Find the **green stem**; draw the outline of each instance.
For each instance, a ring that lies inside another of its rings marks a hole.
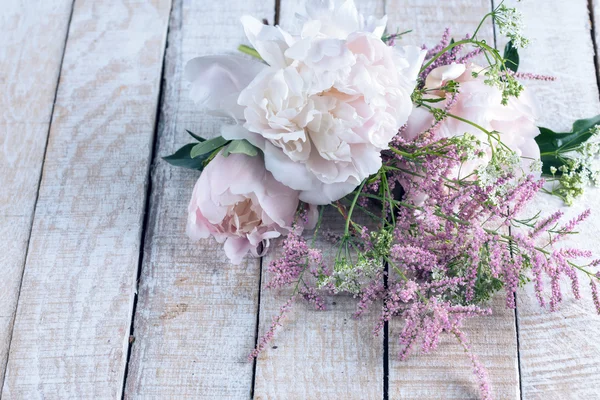
[[[362,191],[363,188],[366,183],[366,180],[363,180],[358,188],[353,200],[348,211],[347,220],[346,218],[345,230],[344,234],[346,237],[349,233],[349,230],[351,219],[352,214],[355,206],[358,200],[359,196]]]
[[[472,38],[476,38],[476,36],[486,19],[490,16],[492,16],[496,13],[493,11],[484,16],[480,22],[472,36]]]
[[[413,154],[403,151],[393,147],[394,146],[390,146],[389,150],[390,150],[398,155],[399,155],[405,158],[409,159],[413,158]]]
[[[315,227],[315,231],[314,231],[312,240],[311,245],[311,247],[314,247],[316,241],[317,235],[318,232],[321,226],[323,214],[324,212],[325,206],[321,206],[320,211],[319,209],[319,214],[317,223]]]
[[[431,65],[445,53],[455,47],[464,44],[471,43],[474,41],[471,39],[464,39],[457,42],[455,42],[449,45],[445,48],[443,49],[435,56],[424,65],[423,66],[419,72],[420,75],[422,73]]]

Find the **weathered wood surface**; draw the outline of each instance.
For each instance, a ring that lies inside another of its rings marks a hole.
[[[135,339],[132,350],[125,394],[127,398],[164,398],[175,397],[216,399],[241,399],[250,397],[253,369],[253,363],[246,360],[254,345],[257,316],[260,269],[260,259],[247,258],[241,266],[231,266],[220,245],[211,238],[194,244],[185,234],[187,207],[198,172],[173,167],[160,159],[190,141],[185,128],[206,137],[216,136],[224,121],[200,112],[189,98],[188,83],[184,81],[182,72],[187,61],[194,57],[211,54],[237,53],[236,47],[246,41],[239,17],[248,14],[274,22],[275,1],[243,0],[220,2],[178,0],[173,3],[165,64],[165,74],[158,132],[157,155],[154,161],[151,196],[139,292],[133,332]]]
[[[148,172],[170,1],[127,1],[99,2],[91,0],[77,0],[74,7],[62,68],[39,192],[2,394],[2,399],[59,398],[117,398],[122,391],[139,253]],[[45,11],[28,3],[27,12],[34,14]],[[51,49],[31,49],[30,56],[35,57]],[[48,110],[39,119],[48,122]],[[42,70],[44,64],[31,67]],[[26,100],[22,106],[31,109]],[[44,21],[54,16],[43,15]]]
[[[580,275],[582,300],[574,300],[568,282],[562,285],[565,301],[556,313],[540,308],[533,292],[530,288],[519,293],[517,309],[522,388],[523,399],[570,399],[599,398],[600,392],[597,380],[600,369],[600,317],[596,313],[592,302],[588,277]],[[600,114],[600,105],[594,63],[594,49],[591,37],[591,26],[587,0],[561,1],[550,1],[537,0],[521,2],[509,1],[509,5],[516,5],[523,12],[527,25],[526,36],[532,39],[532,44],[521,52],[521,70],[550,75],[557,77],[557,82],[528,82],[528,87],[535,91],[541,106],[541,117],[540,124],[558,130],[569,130],[574,120]],[[591,189],[584,198],[579,199],[573,207],[564,207],[566,221],[588,208],[592,208],[592,217],[578,230],[583,233],[572,237],[564,244],[593,250],[598,257],[598,239],[600,235],[600,207],[598,201],[600,190]],[[562,205],[559,200],[541,194],[534,205],[534,213],[540,209],[549,214]],[[598,11],[597,0],[594,9]]]
[[[458,399],[475,398],[479,396],[478,388],[472,372],[473,367],[463,348],[454,337],[446,335],[437,350],[431,354],[415,354],[404,362],[398,360],[399,347],[398,336],[402,328],[401,321],[390,321],[389,350],[390,373],[389,382],[389,399],[432,399],[437,398]],[[391,31],[413,29],[411,33],[405,36],[403,42],[419,45],[424,44],[431,48],[439,42],[445,28],[450,28],[452,36],[457,40],[474,31],[484,15],[491,11],[492,4],[487,0],[455,0],[442,2],[435,0],[388,1],[386,9]],[[465,325],[465,330],[470,340],[473,351],[487,369],[495,398],[514,399],[519,397],[519,380],[517,358],[517,342],[514,311],[505,308],[504,294],[500,293],[492,303],[493,315],[470,320]],[[494,39],[492,24],[488,22],[478,34],[492,44]]]
[[[352,319],[352,315],[356,308],[357,299],[347,297],[325,298],[326,311],[318,311],[301,300],[296,303],[271,343],[258,357],[256,369],[255,399],[330,399],[334,398],[355,399],[375,399],[383,397],[383,336],[374,337],[372,331],[378,316],[376,312],[369,313],[359,320]],[[269,262],[278,256],[278,251],[272,251],[263,260],[263,269],[260,308],[259,338],[271,327],[271,319],[279,313],[279,309],[290,297],[292,290],[277,291],[264,288],[271,277],[267,270]],[[282,1],[280,23],[284,26],[295,26],[294,14],[305,2]],[[383,1],[356,1],[357,6],[361,12],[367,15],[383,15]],[[331,229],[339,225],[339,218],[335,210],[322,226]],[[330,258],[336,247],[321,240],[318,246],[324,250],[324,255]],[[279,241],[274,244],[274,250],[278,247]]]
[[[2,398],[120,398],[125,375],[140,249],[142,263],[131,350],[124,394],[127,398],[249,398],[264,399],[345,398],[384,398],[383,338],[370,334],[377,315],[373,312],[357,322],[351,318],[356,299],[330,298],[324,313],[298,303],[271,344],[253,365],[245,359],[254,344],[258,313],[259,334],[263,334],[289,293],[265,290],[260,293],[260,260],[249,259],[241,267],[232,267],[215,241],[190,243],[184,232],[186,207],[197,173],[174,168],[159,160],[188,141],[185,128],[212,137],[222,121],[199,113],[189,99],[182,72],[186,61],[201,54],[232,52],[245,38],[238,18],[246,13],[274,22],[276,1],[240,0],[224,2],[173,0],[155,156],[150,160],[170,0],[149,0],[110,2],[76,1],[54,111],[51,117],[72,1],[32,2],[0,0],[0,20],[7,33],[0,38],[0,141],[3,151],[0,161],[0,234],[8,239],[0,250],[0,261],[6,271],[0,292],[0,385],[12,334]],[[600,367],[600,318],[595,314],[587,279],[581,277],[583,300],[575,301],[564,284],[565,302],[556,314],[540,309],[531,290],[519,292],[517,314],[504,308],[502,294],[493,304],[494,316],[468,322],[467,328],[474,350],[490,373],[494,395],[501,399],[574,399],[599,397],[596,382]],[[525,16],[532,45],[521,53],[521,70],[558,76],[558,82],[527,82],[540,98],[543,125],[566,130],[574,119],[600,113],[588,1],[531,0],[517,4]],[[417,354],[404,363],[397,360],[399,322],[389,324],[389,399],[477,398],[478,394],[470,363],[460,346],[448,336],[434,355]],[[413,29],[403,42],[434,45],[448,25],[457,36],[471,31],[491,8],[490,0],[355,0],[364,14],[389,15],[390,31]],[[591,206],[595,213],[570,243],[596,251],[600,228],[599,190],[593,190],[574,207],[565,209],[568,218]],[[279,0],[280,22],[289,27],[299,2]],[[149,162],[153,162],[146,231],[142,233]],[[550,212],[561,203],[542,195],[534,206]],[[277,249],[262,261],[262,287],[270,277],[265,267],[277,254]],[[50,132],[35,215],[34,211],[48,128]],[[600,0],[589,2],[596,21],[600,21]],[[490,24],[483,31],[491,44],[494,35]],[[15,319],[20,279],[25,263],[22,287]],[[30,233],[29,255],[25,258]]]
[[[71,12],[72,0],[62,0],[29,2],[8,0],[0,2],[0,24],[5,32],[0,37],[0,149],[0,235],[0,262],[2,273],[2,281],[0,285],[0,389],[3,382],[12,330],[35,205],[40,176],[62,58]],[[36,7],[37,13],[30,12],[30,7]]]

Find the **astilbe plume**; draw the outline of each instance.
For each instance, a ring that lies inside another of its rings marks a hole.
[[[506,307],[515,308],[515,292],[525,283],[532,281],[539,305],[554,311],[563,298],[560,286],[561,279],[570,279],[573,297],[580,298],[578,274],[583,271],[590,279],[594,304],[600,314],[600,302],[596,281],[600,276],[588,270],[600,264],[599,259],[582,266],[575,262],[592,257],[590,252],[569,248],[560,248],[556,246],[590,215],[589,210],[561,226],[562,212],[558,211],[547,217],[522,218],[527,206],[545,184],[514,165],[504,165],[506,158],[501,158],[507,151],[499,140],[491,134],[488,143],[483,144],[468,136],[440,139],[436,134],[437,129],[449,115],[460,93],[460,89],[448,95],[446,107],[437,111],[434,124],[413,141],[408,142],[402,137],[404,126],[382,154],[383,166],[380,172],[366,181],[346,198],[333,205],[347,222],[344,234],[323,233],[328,243],[335,243],[335,258],[326,263],[323,252],[293,230],[283,241],[283,255],[267,266],[271,277],[268,288],[294,287],[293,293],[250,357],[256,357],[269,341],[295,298],[303,298],[317,309],[324,309],[323,295],[345,293],[358,298],[354,317],[358,318],[373,307],[381,310],[373,332],[377,336],[393,317],[405,324],[397,338],[400,344],[399,359],[405,360],[416,347],[426,353],[437,349],[442,334],[448,333],[457,339],[471,361],[482,398],[491,399],[491,391],[485,369],[473,353],[462,327],[465,319],[492,314],[486,303],[497,291],[504,291]],[[490,146],[494,155],[488,165],[495,172],[484,180],[475,173],[460,179],[455,176],[464,162],[481,156],[484,146]],[[463,46],[457,46],[440,56],[421,73],[422,82],[433,68],[455,62],[466,62],[483,51],[479,48],[464,54]],[[426,60],[438,55],[450,42],[450,32],[446,30],[440,44],[428,51]],[[373,220],[375,227],[357,223],[353,213],[358,211]],[[530,74],[511,74],[515,78],[550,79]]]

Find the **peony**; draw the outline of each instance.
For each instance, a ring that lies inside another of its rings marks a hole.
[[[440,88],[450,80],[458,81],[459,87],[456,102],[449,111],[452,114],[470,121],[489,131],[499,131],[501,141],[521,158],[521,169],[525,175],[532,173],[539,162],[540,156],[539,148],[534,138],[540,133],[535,123],[538,113],[538,108],[534,98],[527,90],[523,91],[518,98],[510,97],[507,105],[501,105],[502,94],[500,89],[485,83],[484,69],[476,65],[451,64],[433,69],[426,79],[425,87],[429,89]],[[484,144],[488,142],[488,136],[479,129],[471,125],[448,116],[435,129],[436,137],[443,138],[460,136],[466,133],[472,134]],[[433,125],[434,121],[432,114],[423,108],[416,108],[410,117],[406,128],[403,133],[405,139],[412,140]],[[465,162],[452,178],[461,178],[471,174],[479,168],[486,165],[491,159],[491,151],[489,146],[483,146],[484,156]],[[439,108],[444,108],[448,101],[431,104]],[[444,92],[433,90],[432,96],[445,96]]]
[[[263,242],[267,248],[270,240],[288,232],[290,229],[299,203],[298,192],[276,181],[270,172],[265,169],[263,159],[259,156],[251,157],[240,154],[231,154],[226,157],[218,154],[206,167],[195,185],[188,209],[187,234],[193,240],[205,239],[212,235],[219,243],[224,243],[224,249],[227,256],[234,264],[239,264],[248,251],[258,257],[257,246]]]
[[[266,167],[280,183],[299,191],[300,200],[314,204],[328,204],[348,194],[366,178],[381,168],[381,151],[385,149],[400,127],[405,124],[412,109],[411,95],[425,53],[415,46],[389,47],[381,39],[386,19],[365,18],[357,12],[353,1],[307,1],[305,14],[300,16],[303,22],[301,33],[295,37],[278,27],[268,26],[251,17],[243,17],[242,21],[248,39],[268,65],[239,58],[233,64],[224,56],[206,61],[192,60],[185,73],[193,81],[192,96],[206,107],[219,110],[235,118],[239,124],[223,127],[222,136],[227,139],[245,139],[262,150]],[[236,96],[238,104],[232,104],[231,99]]]

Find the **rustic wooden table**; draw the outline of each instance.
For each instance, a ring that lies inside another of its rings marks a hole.
[[[0,383],[2,399],[167,398],[244,399],[464,399],[478,397],[469,362],[456,342],[446,340],[436,354],[413,356],[407,363],[395,360],[397,324],[391,324],[388,337],[372,337],[372,323],[351,319],[354,298],[329,299],[327,312],[315,312],[300,303],[269,348],[253,364],[245,360],[258,335],[266,329],[286,295],[262,290],[267,275],[265,266],[273,256],[248,260],[240,267],[232,267],[215,241],[192,244],[184,235],[185,210],[197,173],[172,168],[160,159],[186,142],[185,128],[210,136],[217,132],[218,121],[199,114],[189,99],[182,73],[186,60],[199,55],[233,51],[245,39],[238,17],[247,14],[290,25],[297,0],[0,0],[0,201]],[[582,302],[568,296],[559,313],[540,310],[532,292],[520,291],[516,311],[504,309],[502,295],[494,303],[495,314],[469,324],[474,348],[490,371],[494,394],[500,399],[600,399],[600,319],[594,312],[587,283],[582,278]],[[600,114],[597,72],[593,18],[600,22],[600,0],[526,0],[519,4],[528,22],[527,33],[534,43],[522,53],[522,70],[557,76],[556,83],[530,83],[541,101],[543,125],[568,129],[573,119]],[[406,41],[435,44],[447,24],[459,35],[471,31],[492,6],[491,0],[356,0],[365,14],[388,14],[391,31],[413,29]],[[597,251],[600,234],[599,191],[591,191],[577,206],[565,210],[570,216],[590,205],[597,212],[576,243]],[[559,203],[541,197],[536,205],[548,211]],[[485,30],[490,44],[496,39],[491,24]]]

